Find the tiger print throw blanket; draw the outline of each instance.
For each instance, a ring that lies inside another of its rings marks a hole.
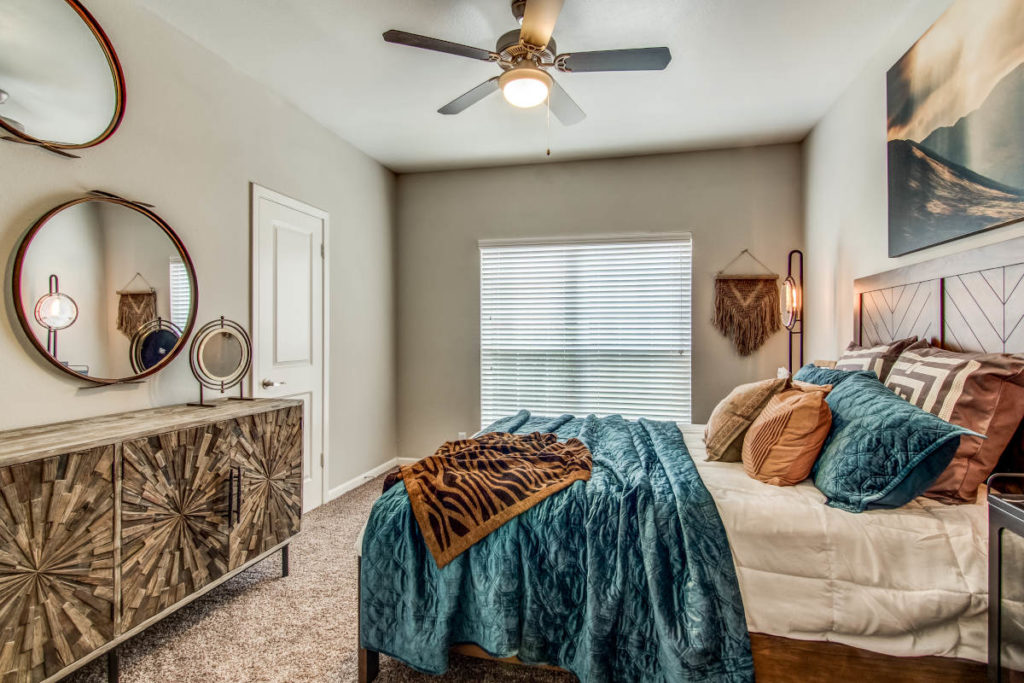
[[[464,551],[509,520],[576,481],[591,479],[592,455],[584,443],[575,438],[559,443],[555,434],[534,432],[530,434],[489,433],[473,438],[444,443],[432,456],[411,465],[403,466],[398,473],[387,478],[384,487],[385,491],[400,480],[404,481],[412,509],[426,543],[440,569]]]

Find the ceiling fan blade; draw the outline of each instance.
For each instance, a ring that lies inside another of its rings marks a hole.
[[[563,125],[569,126],[580,122],[586,118],[586,114],[579,106],[557,82],[552,79],[552,86],[549,96],[551,113],[553,113]]]
[[[498,81],[500,77],[494,77],[470,90],[447,104],[438,110],[439,114],[450,115],[458,114],[486,97],[499,89]]]
[[[546,47],[550,40],[557,20],[562,8],[564,0],[527,0],[520,33],[521,41],[540,48]]]
[[[495,53],[482,49],[398,30],[389,30],[382,35],[386,42],[398,44],[460,56],[483,61],[495,61],[500,57]]]
[[[671,53],[667,47],[646,48],[582,52],[559,55],[556,60],[559,71],[568,72],[640,71],[665,69],[671,60]]]

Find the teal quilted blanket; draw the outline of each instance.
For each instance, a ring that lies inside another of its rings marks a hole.
[[[374,505],[364,537],[361,568],[361,646],[390,655],[425,673],[440,674],[447,669],[450,645],[474,642],[492,655],[558,666],[573,672],[581,681],[753,681],[753,667],[745,618],[727,538],[714,503],[673,423],[606,417],[537,417],[523,411],[494,423],[485,431],[557,433],[559,439],[580,438],[594,454],[592,480],[577,482],[511,520],[439,570],[424,543],[402,484],[390,488]]]

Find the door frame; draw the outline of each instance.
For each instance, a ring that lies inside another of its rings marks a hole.
[[[322,220],[323,224],[322,253],[322,347],[321,351],[322,365],[321,388],[322,402],[320,419],[322,432],[322,473],[320,506],[329,502],[330,441],[329,436],[330,320],[330,219],[329,212],[270,189],[250,180],[250,268],[251,272],[250,293],[252,339],[254,348],[258,342],[259,320],[259,277],[257,229],[258,205],[259,199],[266,199]],[[250,396],[258,396],[255,366],[249,371]]]

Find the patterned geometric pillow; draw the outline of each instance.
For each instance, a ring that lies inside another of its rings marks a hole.
[[[953,460],[925,495],[947,503],[970,503],[975,501],[978,487],[992,472],[1024,417],[1024,357],[1007,354],[959,353],[930,346],[925,342],[918,342],[905,350],[894,365],[885,383],[887,387],[913,404],[945,420],[984,435],[987,439],[964,436]]]
[[[805,480],[810,474],[831,426],[831,412],[825,398],[832,387],[828,385],[822,386],[808,385],[807,391],[797,388],[783,391],[773,396],[748,430],[743,440],[742,461],[747,475],[762,482],[778,486],[791,486]]]
[[[841,370],[872,370],[880,380],[884,382],[900,354],[908,347],[918,341],[918,337],[914,336],[909,338],[898,340],[887,344],[883,344],[870,347],[863,347],[851,342],[834,367]]]
[[[708,421],[705,431],[705,438],[708,460],[728,462],[737,462],[741,460],[743,436],[770,398],[780,391],[788,387],[790,379],[785,378],[760,381],[739,386],[717,405]]]

